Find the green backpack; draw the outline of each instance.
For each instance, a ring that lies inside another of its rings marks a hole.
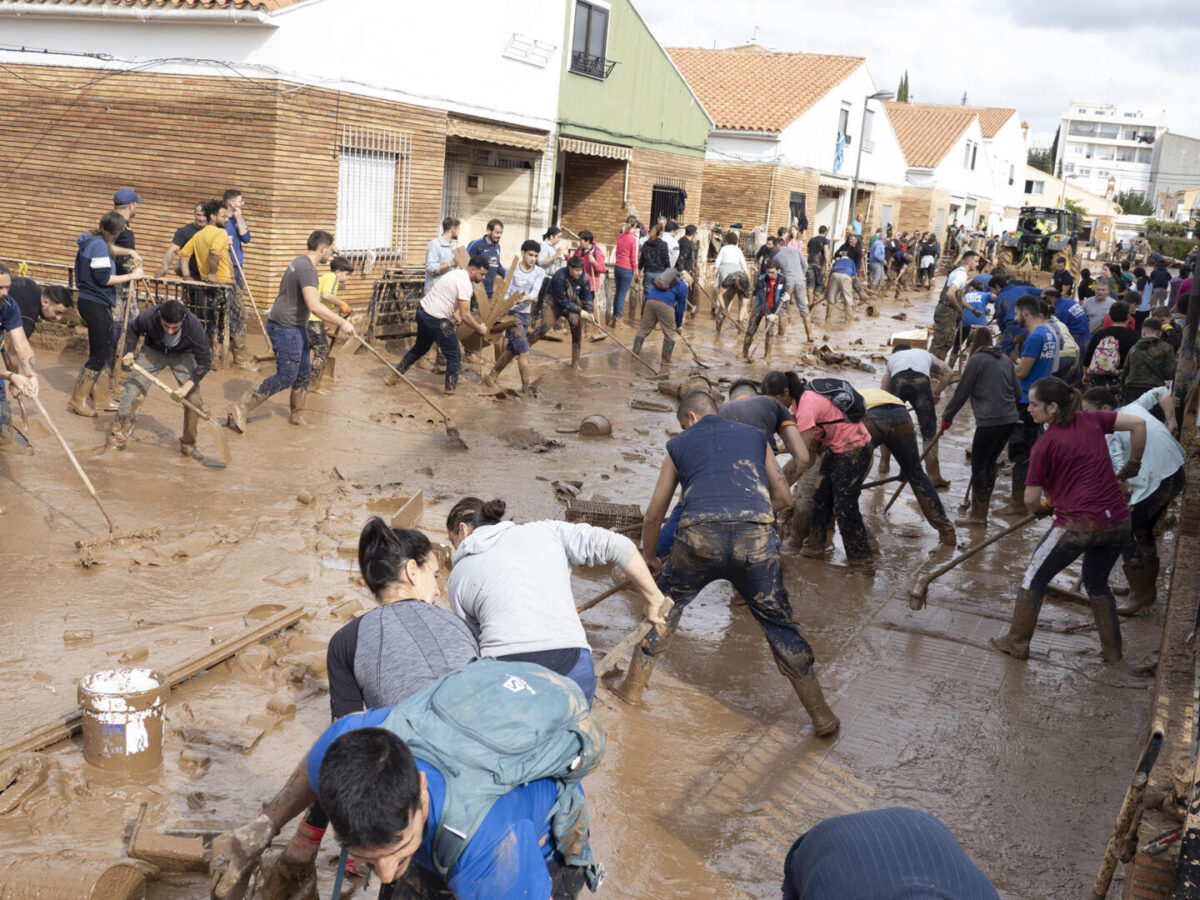
[[[536,664],[484,658],[449,673],[395,706],[381,726],[402,738],[414,755],[438,769],[446,781],[446,795],[431,854],[436,870],[446,878],[497,799],[516,787],[547,777],[558,781],[558,799],[549,816],[554,845],[567,865],[585,868],[588,885],[594,892],[603,877],[603,867],[593,859],[589,840],[586,801],[575,785],[598,767],[606,748],[605,733],[588,708],[584,694],[575,682]]]

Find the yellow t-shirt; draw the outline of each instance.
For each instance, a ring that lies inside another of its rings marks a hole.
[[[181,258],[185,265],[189,257],[194,257],[201,278],[207,281],[210,276],[209,269],[210,255],[215,249],[220,255],[220,259],[215,277],[218,282],[230,283],[234,281],[233,264],[230,258],[230,247],[228,234],[224,229],[212,224],[208,224],[191,238],[180,252]]]
[[[328,272],[319,276],[318,285],[318,293],[324,303],[328,308],[333,309],[335,305],[334,303],[323,299],[326,294],[336,295],[339,284],[336,273],[332,272]],[[310,313],[309,322],[322,321],[314,314]]]
[[[880,388],[867,388],[859,391],[864,399],[866,407],[868,410],[881,405],[886,405],[897,404],[903,406],[905,401]]]

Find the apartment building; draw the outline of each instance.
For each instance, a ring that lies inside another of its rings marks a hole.
[[[1164,114],[1153,115],[1137,110],[1125,110],[1109,104],[1072,101],[1061,121],[1055,165],[1056,174],[1060,165],[1062,178],[1076,181],[1078,186],[1091,193],[1103,195],[1107,192],[1118,193],[1131,190],[1146,195],[1151,194],[1153,149],[1155,142],[1167,129]]]

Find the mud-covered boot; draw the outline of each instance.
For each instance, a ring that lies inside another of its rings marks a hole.
[[[1130,587],[1130,595],[1127,602],[1117,611],[1122,614],[1130,615],[1152,605],[1156,599],[1156,586],[1159,569],[1159,559],[1155,556],[1143,560],[1143,564],[1135,568],[1128,562],[1123,563],[1123,570]]]
[[[790,677],[789,680],[813,724],[814,734],[819,737],[831,735],[839,729],[840,722],[825,700],[821,686],[814,673],[810,672],[802,677]]]
[[[292,388],[290,395],[290,414],[289,421],[291,425],[298,426],[306,426],[307,423],[303,416],[303,411],[306,404],[307,392],[307,388]]]
[[[1031,591],[1021,589],[1016,599],[1009,631],[1006,635],[996,638],[991,638],[987,641],[994,649],[1020,660],[1028,659],[1030,641],[1036,626],[1039,610],[1032,601]]]
[[[613,312],[610,310],[606,317],[606,326],[608,329],[612,329],[615,327],[617,319]]]
[[[824,555],[829,544],[830,535],[828,531],[811,526],[808,534],[804,539],[800,549],[800,555],[809,558],[819,558]]]
[[[611,690],[621,699],[632,706],[640,706],[645,688],[656,664],[657,658],[647,653],[639,647],[634,649],[626,675],[622,683]]]
[[[529,375],[528,365],[524,354],[517,356],[517,365],[522,387],[521,388],[523,392],[530,390],[531,386],[531,381]]]
[[[1018,488],[1014,487],[1011,495],[1010,502],[1004,507],[997,511],[997,515],[1004,516],[1024,516],[1028,514],[1029,510],[1024,501],[1024,487]]]
[[[640,356],[645,338],[639,335],[635,337],[632,349],[634,354]]]
[[[1106,664],[1114,664],[1122,660],[1122,641],[1114,596],[1109,592],[1100,596],[1088,596],[1097,628],[1101,647],[1102,656]]]
[[[117,412],[119,405],[116,399],[111,396],[109,372],[102,372],[93,383],[91,390],[92,407],[98,413]]]
[[[942,477],[940,470],[939,452],[939,448],[937,444],[933,444],[929,450],[926,458],[925,467],[928,475],[936,490],[943,491],[950,487],[950,482]]]
[[[773,337],[767,335],[764,339],[764,361],[769,362],[772,355],[773,341]]]
[[[881,445],[877,473],[881,475],[886,475],[889,471],[890,467],[891,455],[890,450],[885,446]]]
[[[98,412],[88,404],[94,386],[101,373],[83,366],[78,374],[71,397],[68,402],[67,408],[78,415],[86,417],[96,417]]]
[[[250,371],[256,371],[258,367],[255,363],[247,348],[245,334],[239,335],[231,335],[230,340],[231,345],[232,367],[239,368]]]
[[[806,343],[813,343],[811,324],[811,320],[809,314],[801,316],[806,336]]]
[[[244,434],[247,426],[247,414],[260,405],[267,399],[268,395],[258,393],[257,388],[252,388],[244,393],[235,403],[228,408],[228,414],[227,425],[240,434]]]
[[[578,372],[582,371],[581,362],[581,345],[573,343],[571,350],[571,367],[574,371]]]
[[[957,525],[969,527],[986,527],[988,523],[988,502],[972,499],[969,513],[963,516],[959,516],[954,520]]]
[[[453,374],[447,372],[444,377],[444,395],[449,396],[453,396],[457,389],[459,377],[457,373]]]
[[[32,447],[22,445],[17,442],[11,428],[0,428],[0,453],[16,455],[29,455],[34,452]]]
[[[664,340],[662,344],[660,362],[659,367],[660,371],[660,375],[666,375],[669,371],[671,364],[675,342]]]

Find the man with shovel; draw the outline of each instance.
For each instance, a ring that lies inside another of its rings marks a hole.
[[[26,394],[36,396],[38,392],[38,379],[33,350],[27,339],[21,309],[14,298],[8,296],[13,276],[8,268],[0,264],[0,349],[0,417],[0,449],[11,449],[17,446],[10,432],[11,420],[5,388],[10,383],[17,395]],[[15,361],[20,371],[9,371],[9,361]]]
[[[164,368],[169,368],[179,385],[171,394],[177,400],[189,400],[191,404],[207,412],[199,391],[199,383],[211,368],[211,356],[204,327],[198,317],[177,300],[172,299],[138,314],[128,327],[121,365],[127,371],[131,371],[135,364],[155,376]],[[138,410],[150,388],[150,382],[141,372],[132,372],[127,381],[105,449],[123,449],[132,435]],[[199,415],[185,406],[180,450],[183,455],[195,458]],[[139,338],[145,338],[142,347],[135,357]]]

